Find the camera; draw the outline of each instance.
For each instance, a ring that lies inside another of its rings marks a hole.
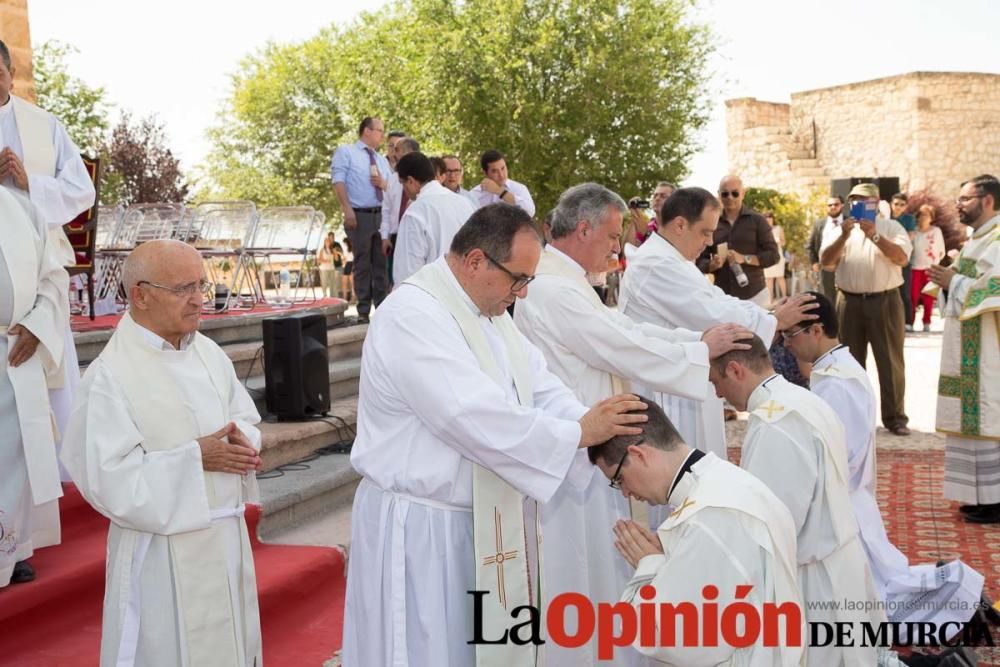
[[[632,197],[628,202],[628,207],[631,209],[648,210],[650,207],[650,203],[648,200],[644,200],[638,197]]]

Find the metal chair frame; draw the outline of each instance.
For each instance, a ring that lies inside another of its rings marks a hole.
[[[289,301],[296,303],[316,301],[316,287],[313,282],[308,259],[316,257],[315,239],[321,236],[325,215],[309,206],[267,207],[260,210],[252,240],[245,249],[246,265],[246,276],[264,296],[263,281],[261,277],[261,266],[273,275],[272,258],[278,256],[294,256],[300,263],[299,279],[296,283]]]

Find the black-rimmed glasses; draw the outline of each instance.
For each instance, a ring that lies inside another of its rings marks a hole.
[[[622,481],[621,476],[621,471],[624,463],[629,454],[628,447],[619,462],[611,479],[608,485],[613,489],[620,490]],[[644,441],[644,437],[635,442],[633,446],[640,446]]]
[[[510,277],[513,281],[510,290],[513,293],[518,292],[532,282],[537,277],[533,275],[529,276],[516,274],[512,272],[484,251],[482,251],[484,256],[495,266],[500,269]]]

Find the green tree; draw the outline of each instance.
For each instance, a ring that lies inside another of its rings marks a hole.
[[[446,53],[435,70],[437,88],[451,114],[455,134],[451,138],[461,154],[474,159],[483,149],[496,147],[507,155],[512,176],[530,185],[541,214],[553,206],[559,194],[571,184],[596,180],[627,196],[649,192],[659,180],[679,181],[686,173],[685,163],[696,147],[695,134],[706,123],[708,99],[704,63],[711,50],[709,31],[690,17],[691,4],[685,0],[476,0],[459,5],[449,0],[426,0],[421,10],[437,16],[448,14],[458,33],[444,41]]]
[[[205,174],[212,183],[210,197],[254,200],[259,206],[308,204],[326,212],[328,216],[338,210],[331,185],[329,168],[333,148],[347,133],[347,124],[338,112],[340,101],[333,84],[336,32],[324,29],[318,36],[300,44],[283,45],[269,44],[260,51],[244,59],[232,80],[232,93],[219,116],[219,124],[208,132],[213,145]]]
[[[311,203],[333,215],[338,209],[329,182],[329,159],[335,144],[354,140],[356,125],[364,115],[381,115],[389,128],[403,130],[420,141],[426,153],[455,152],[467,163],[467,187],[479,181],[478,156],[486,149],[497,148],[506,154],[512,177],[530,186],[541,216],[567,186],[587,180],[598,181],[629,196],[650,190],[658,180],[680,180],[696,146],[695,135],[707,120],[708,93],[705,62],[712,49],[709,30],[694,19],[691,0],[399,0],[377,12],[365,14],[345,29],[330,27],[301,45],[269,46],[246,60],[233,78],[233,92],[211,137],[215,147],[206,173],[224,195],[250,198],[262,203]]]
[[[33,52],[33,64],[38,106],[55,115],[63,124],[72,140],[83,153],[94,156],[98,153],[109,126],[108,116],[110,109],[104,87],[92,87],[69,73],[66,60],[69,55],[78,52],[74,46],[49,39]]]
[[[793,194],[783,193],[772,189],[747,187],[745,198],[745,205],[758,211],[770,211],[774,216],[775,224],[783,227],[786,241],[786,248],[793,254],[803,257],[807,256],[806,250],[813,223],[816,218],[815,212],[820,210],[820,203],[826,199],[822,191],[811,193],[806,199]]]

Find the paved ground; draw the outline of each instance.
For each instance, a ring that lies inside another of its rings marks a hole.
[[[932,321],[931,332],[910,333],[906,336],[904,353],[907,383],[905,398],[905,405],[912,434],[907,437],[896,436],[880,427],[876,437],[877,448],[884,450],[931,450],[944,448],[944,437],[934,431],[937,380],[939,372],[942,322],[936,318]],[[729,446],[740,446],[746,430],[745,414],[741,418],[727,423],[727,438]],[[878,379],[873,357],[869,356],[866,366],[877,397],[878,395]],[[341,663],[338,656],[334,656],[324,667],[340,667]]]

